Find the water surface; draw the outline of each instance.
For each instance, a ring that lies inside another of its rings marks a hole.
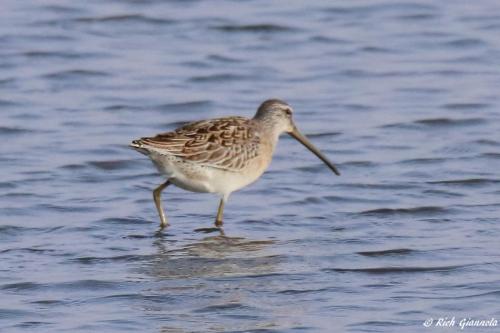
[[[500,4],[495,1],[351,1],[347,2],[257,1],[4,1],[0,15],[0,266],[0,328],[6,332],[389,332],[422,332],[424,319],[443,317],[499,318],[500,120],[499,111],[500,62]],[[164,204],[172,226],[166,231],[158,233],[158,221],[150,191],[163,181],[148,160],[125,146],[133,139],[173,129],[187,121],[230,115],[252,116],[259,103],[270,97],[284,98],[295,108],[298,127],[337,164],[343,175],[336,178],[319,160],[287,136],[282,139],[269,171],[257,183],[232,195],[225,212],[225,236],[193,232],[212,225],[219,200],[213,195],[188,193],[172,187],[164,192]]]

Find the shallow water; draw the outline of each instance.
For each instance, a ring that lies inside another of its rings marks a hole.
[[[256,1],[4,1],[0,13],[0,154],[0,327],[4,332],[343,332],[422,332],[424,319],[442,317],[500,319],[499,298],[500,129],[499,102],[500,68],[500,4],[496,1],[352,1],[348,2]],[[283,137],[269,171],[258,182],[232,196],[225,211],[225,236],[194,232],[196,228],[211,227],[219,200],[212,195],[188,193],[173,187],[164,192],[164,203],[172,226],[165,232],[158,232],[158,219],[150,193],[162,180],[148,160],[126,146],[132,139],[172,129],[187,121],[230,115],[252,116],[259,103],[269,97],[282,97],[294,107],[299,128],[339,166],[343,176],[335,177],[321,162],[288,137]]]

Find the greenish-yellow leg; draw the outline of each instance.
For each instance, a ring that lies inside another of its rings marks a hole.
[[[223,223],[223,213],[225,201],[223,197],[220,202],[216,219],[215,224],[216,227],[222,227]]]
[[[168,180],[156,188],[153,192],[154,201],[160,217],[161,222],[160,224],[161,228],[167,227],[168,223],[162,207],[161,198],[161,193],[170,183]]]

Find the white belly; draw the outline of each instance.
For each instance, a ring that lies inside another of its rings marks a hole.
[[[183,160],[177,157],[170,155],[151,154],[150,157],[160,173],[164,174],[173,184],[183,189],[194,192],[215,193],[222,195],[228,195],[232,192],[242,188],[257,180],[262,174],[267,166],[248,168],[247,171],[238,172],[234,172],[208,166],[199,165],[195,163]]]

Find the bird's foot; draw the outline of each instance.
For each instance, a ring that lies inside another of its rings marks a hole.
[[[163,231],[168,228],[170,224],[166,223],[161,223],[159,229],[159,231]]]

